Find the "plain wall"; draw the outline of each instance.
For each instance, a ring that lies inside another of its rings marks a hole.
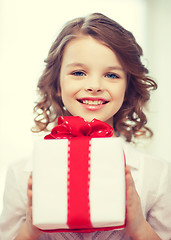
[[[146,28],[146,51],[145,53],[150,71],[151,76],[157,81],[158,85],[158,89],[153,95],[150,105],[150,110],[148,114],[149,124],[155,134],[151,142],[145,150],[170,162],[171,162],[170,152],[171,146],[171,139],[170,141],[171,133],[171,76],[170,72],[171,68],[171,29],[170,25],[171,21],[171,0],[146,0],[146,20],[145,24]]]

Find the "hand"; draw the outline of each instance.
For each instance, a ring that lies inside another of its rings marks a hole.
[[[136,239],[136,237],[141,235],[146,228],[146,225],[147,223],[143,215],[141,205],[140,198],[136,190],[134,182],[130,171],[130,167],[128,165],[126,168],[126,193],[127,205],[126,210],[127,212],[126,227],[125,229],[128,235],[132,237],[134,239]]]
[[[32,175],[31,173],[28,181],[27,197],[28,195],[28,203],[26,215],[26,222],[25,222],[29,235],[36,238],[37,237],[39,237],[42,233],[41,231],[32,224]]]
[[[41,231],[32,224],[32,174],[31,174],[28,181],[27,195],[28,197],[28,203],[26,211],[26,220],[22,226],[18,234],[15,239],[16,240],[38,240],[39,236],[43,233]]]

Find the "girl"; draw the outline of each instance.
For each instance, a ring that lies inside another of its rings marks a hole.
[[[154,90],[157,86],[155,82],[146,75],[148,71],[141,62],[142,50],[131,33],[112,20],[101,14],[96,13],[90,15],[85,18],[78,18],[71,21],[65,26],[53,44],[45,61],[46,65],[45,69],[39,81],[38,86],[40,96],[40,100],[34,108],[37,115],[35,119],[36,127],[35,131],[48,131],[50,124],[56,124],[57,120],[60,115],[65,116],[80,116],[89,121],[95,118],[105,122],[114,128],[115,132],[114,137],[123,137],[123,145],[127,160],[126,175],[127,217],[125,229],[119,230],[95,232],[91,233],[43,233],[32,224],[32,177],[29,171],[29,160],[25,161],[19,162],[11,167],[8,172],[4,200],[4,208],[0,222],[0,237],[4,240],[22,240],[37,239],[41,240],[50,239],[116,239],[129,240],[127,239],[142,240],[156,240],[160,239],[167,240],[171,239],[171,195],[168,184],[169,180],[168,167],[167,163],[164,163],[138,152],[132,148],[128,142],[135,141],[137,137],[141,136],[152,137],[152,131],[145,126],[147,121],[143,108],[150,97],[150,90]]]

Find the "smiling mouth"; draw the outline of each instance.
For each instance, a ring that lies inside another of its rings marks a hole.
[[[79,102],[83,104],[94,106],[102,105],[107,103],[110,102],[105,100],[99,99],[101,100],[96,100],[82,99],[78,99],[78,103]]]

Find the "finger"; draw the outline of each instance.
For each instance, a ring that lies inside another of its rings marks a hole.
[[[134,203],[134,199],[136,196],[136,190],[134,181],[132,177],[131,170],[130,172],[130,167],[128,167],[130,166],[126,167],[126,177],[125,175],[126,181],[126,195],[127,203],[127,207],[132,207],[133,201]]]
[[[128,165],[126,165],[125,172],[126,174],[130,172],[131,167]]]
[[[29,178],[28,181],[27,196],[28,194],[28,205],[31,206],[32,206],[32,173],[31,173]]]
[[[32,206],[32,190],[28,190],[27,194],[28,196],[28,205],[31,206]]]
[[[135,187],[134,181],[132,177],[131,171],[129,166],[126,166],[125,174],[126,182],[126,187],[129,188],[132,186],[133,187]]]
[[[32,189],[32,173],[31,173],[28,180],[28,189]]]
[[[32,222],[32,205],[30,208],[30,218]]]

